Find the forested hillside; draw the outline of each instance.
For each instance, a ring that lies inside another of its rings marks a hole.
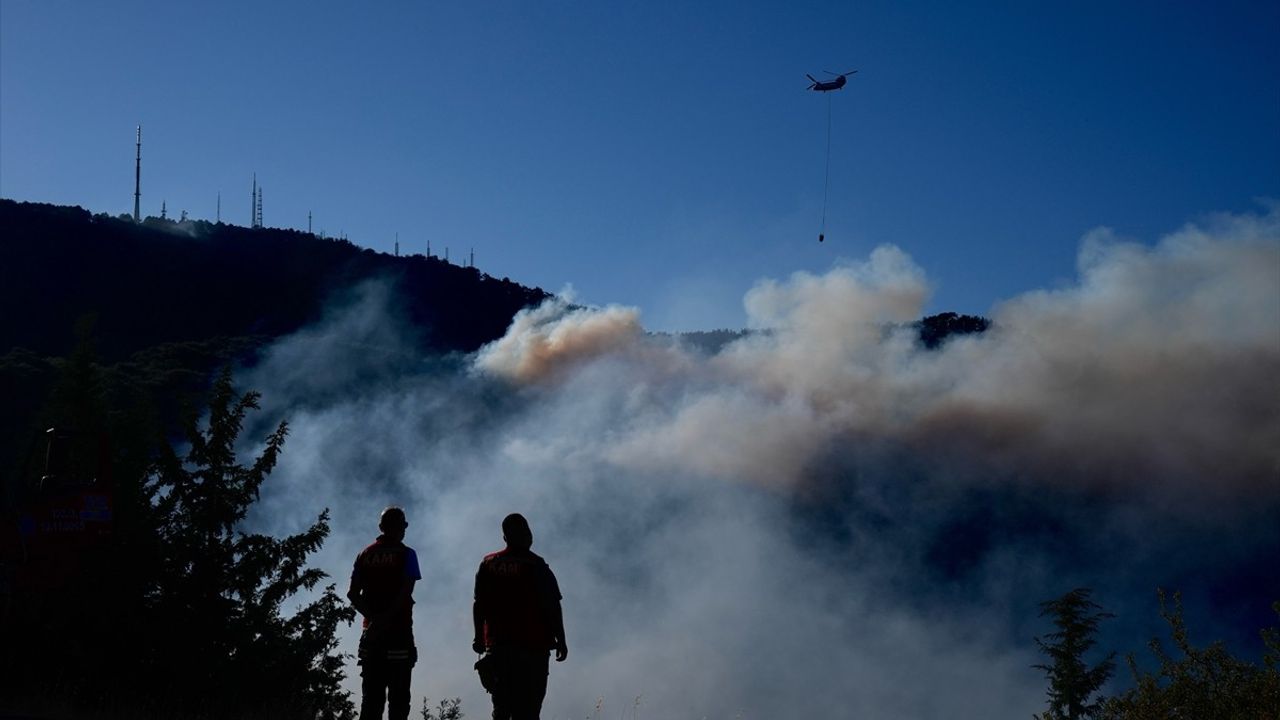
[[[399,286],[408,320],[423,331],[424,350],[472,350],[502,334],[516,310],[547,298],[548,293],[432,257],[397,257],[361,248],[345,240],[323,239],[305,232],[150,218],[140,224],[76,208],[0,200],[0,306],[6,310],[0,329],[0,349],[25,348],[42,355],[66,355],[74,345],[71,329],[84,314],[95,313],[99,352],[104,360],[119,360],[136,351],[164,343],[252,335],[276,336],[293,331],[318,318],[327,300],[364,280],[387,279]]]

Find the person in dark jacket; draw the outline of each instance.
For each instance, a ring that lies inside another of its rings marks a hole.
[[[533,538],[528,522],[521,514],[510,514],[502,521],[502,528],[506,549],[485,556],[476,572],[473,611],[474,636],[473,651],[486,654],[495,670],[492,682],[485,684],[492,695],[494,720],[538,720],[546,691],[550,651],[554,650],[557,661],[564,661],[568,654],[560,602],[562,598],[555,576],[545,561],[530,550]]]
[[[347,598],[363,617],[363,627],[358,652],[362,678],[362,696],[360,720],[380,720],[385,702],[390,720],[406,720],[410,706],[410,675],[417,656],[412,629],[412,590],[421,573],[415,551],[402,543],[408,524],[404,511],[397,507],[389,507],[381,513],[379,525],[382,534],[356,556]]]

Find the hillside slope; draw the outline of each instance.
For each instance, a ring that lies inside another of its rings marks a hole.
[[[72,328],[81,317],[95,313],[98,350],[104,360],[119,360],[141,349],[164,343],[253,335],[278,337],[319,318],[327,301],[364,281],[380,279],[395,283],[406,319],[423,332],[424,351],[473,350],[502,334],[517,310],[549,297],[546,292],[424,256],[397,257],[293,230],[257,229],[198,221],[175,222],[151,217],[140,224],[77,208],[0,200],[0,308],[5,309],[0,329],[0,354],[18,346],[45,355],[65,355],[74,343]]]

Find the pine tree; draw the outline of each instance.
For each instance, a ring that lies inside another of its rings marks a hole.
[[[1096,645],[1095,636],[1100,620],[1115,616],[1102,611],[1101,606],[1091,600],[1091,589],[1077,588],[1056,599],[1040,603],[1041,617],[1050,616],[1058,630],[1035,640],[1037,644],[1051,662],[1032,666],[1045,671],[1049,684],[1048,694],[1049,708],[1044,714],[1035,716],[1038,720],[1077,720],[1096,717],[1100,705],[1099,701],[1090,702],[1090,698],[1108,681],[1114,669],[1114,652],[1092,668],[1085,663],[1084,655]]]

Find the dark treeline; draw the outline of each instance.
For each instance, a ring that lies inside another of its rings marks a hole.
[[[142,349],[165,343],[253,335],[276,336],[289,333],[319,318],[326,303],[337,293],[369,279],[388,279],[398,284],[407,320],[425,332],[421,339],[427,351],[473,350],[503,334],[516,310],[547,299],[548,293],[425,256],[397,257],[361,248],[344,240],[322,239],[304,232],[151,218],[140,224],[77,208],[0,200],[0,306],[6,309],[0,332],[0,352],[17,346],[44,355],[65,356],[74,346],[68,329],[88,311],[98,314],[99,353],[104,360],[118,361]]]
[[[928,349],[937,349],[950,337],[962,335],[983,333],[991,327],[991,321],[983,317],[959,314],[952,312],[946,312],[926,317],[914,324],[921,345]]]
[[[927,350],[938,350],[951,338],[966,335],[983,333],[991,328],[992,322],[988,318],[949,312],[944,312],[923,318],[907,325],[889,325],[884,328],[885,332],[891,332],[905,327],[915,331],[918,345]],[[733,330],[720,328],[716,330],[683,332],[674,335],[684,347],[710,354],[717,353],[729,344],[758,332],[771,332],[767,330]],[[671,336],[667,333],[653,333],[659,336]]]

